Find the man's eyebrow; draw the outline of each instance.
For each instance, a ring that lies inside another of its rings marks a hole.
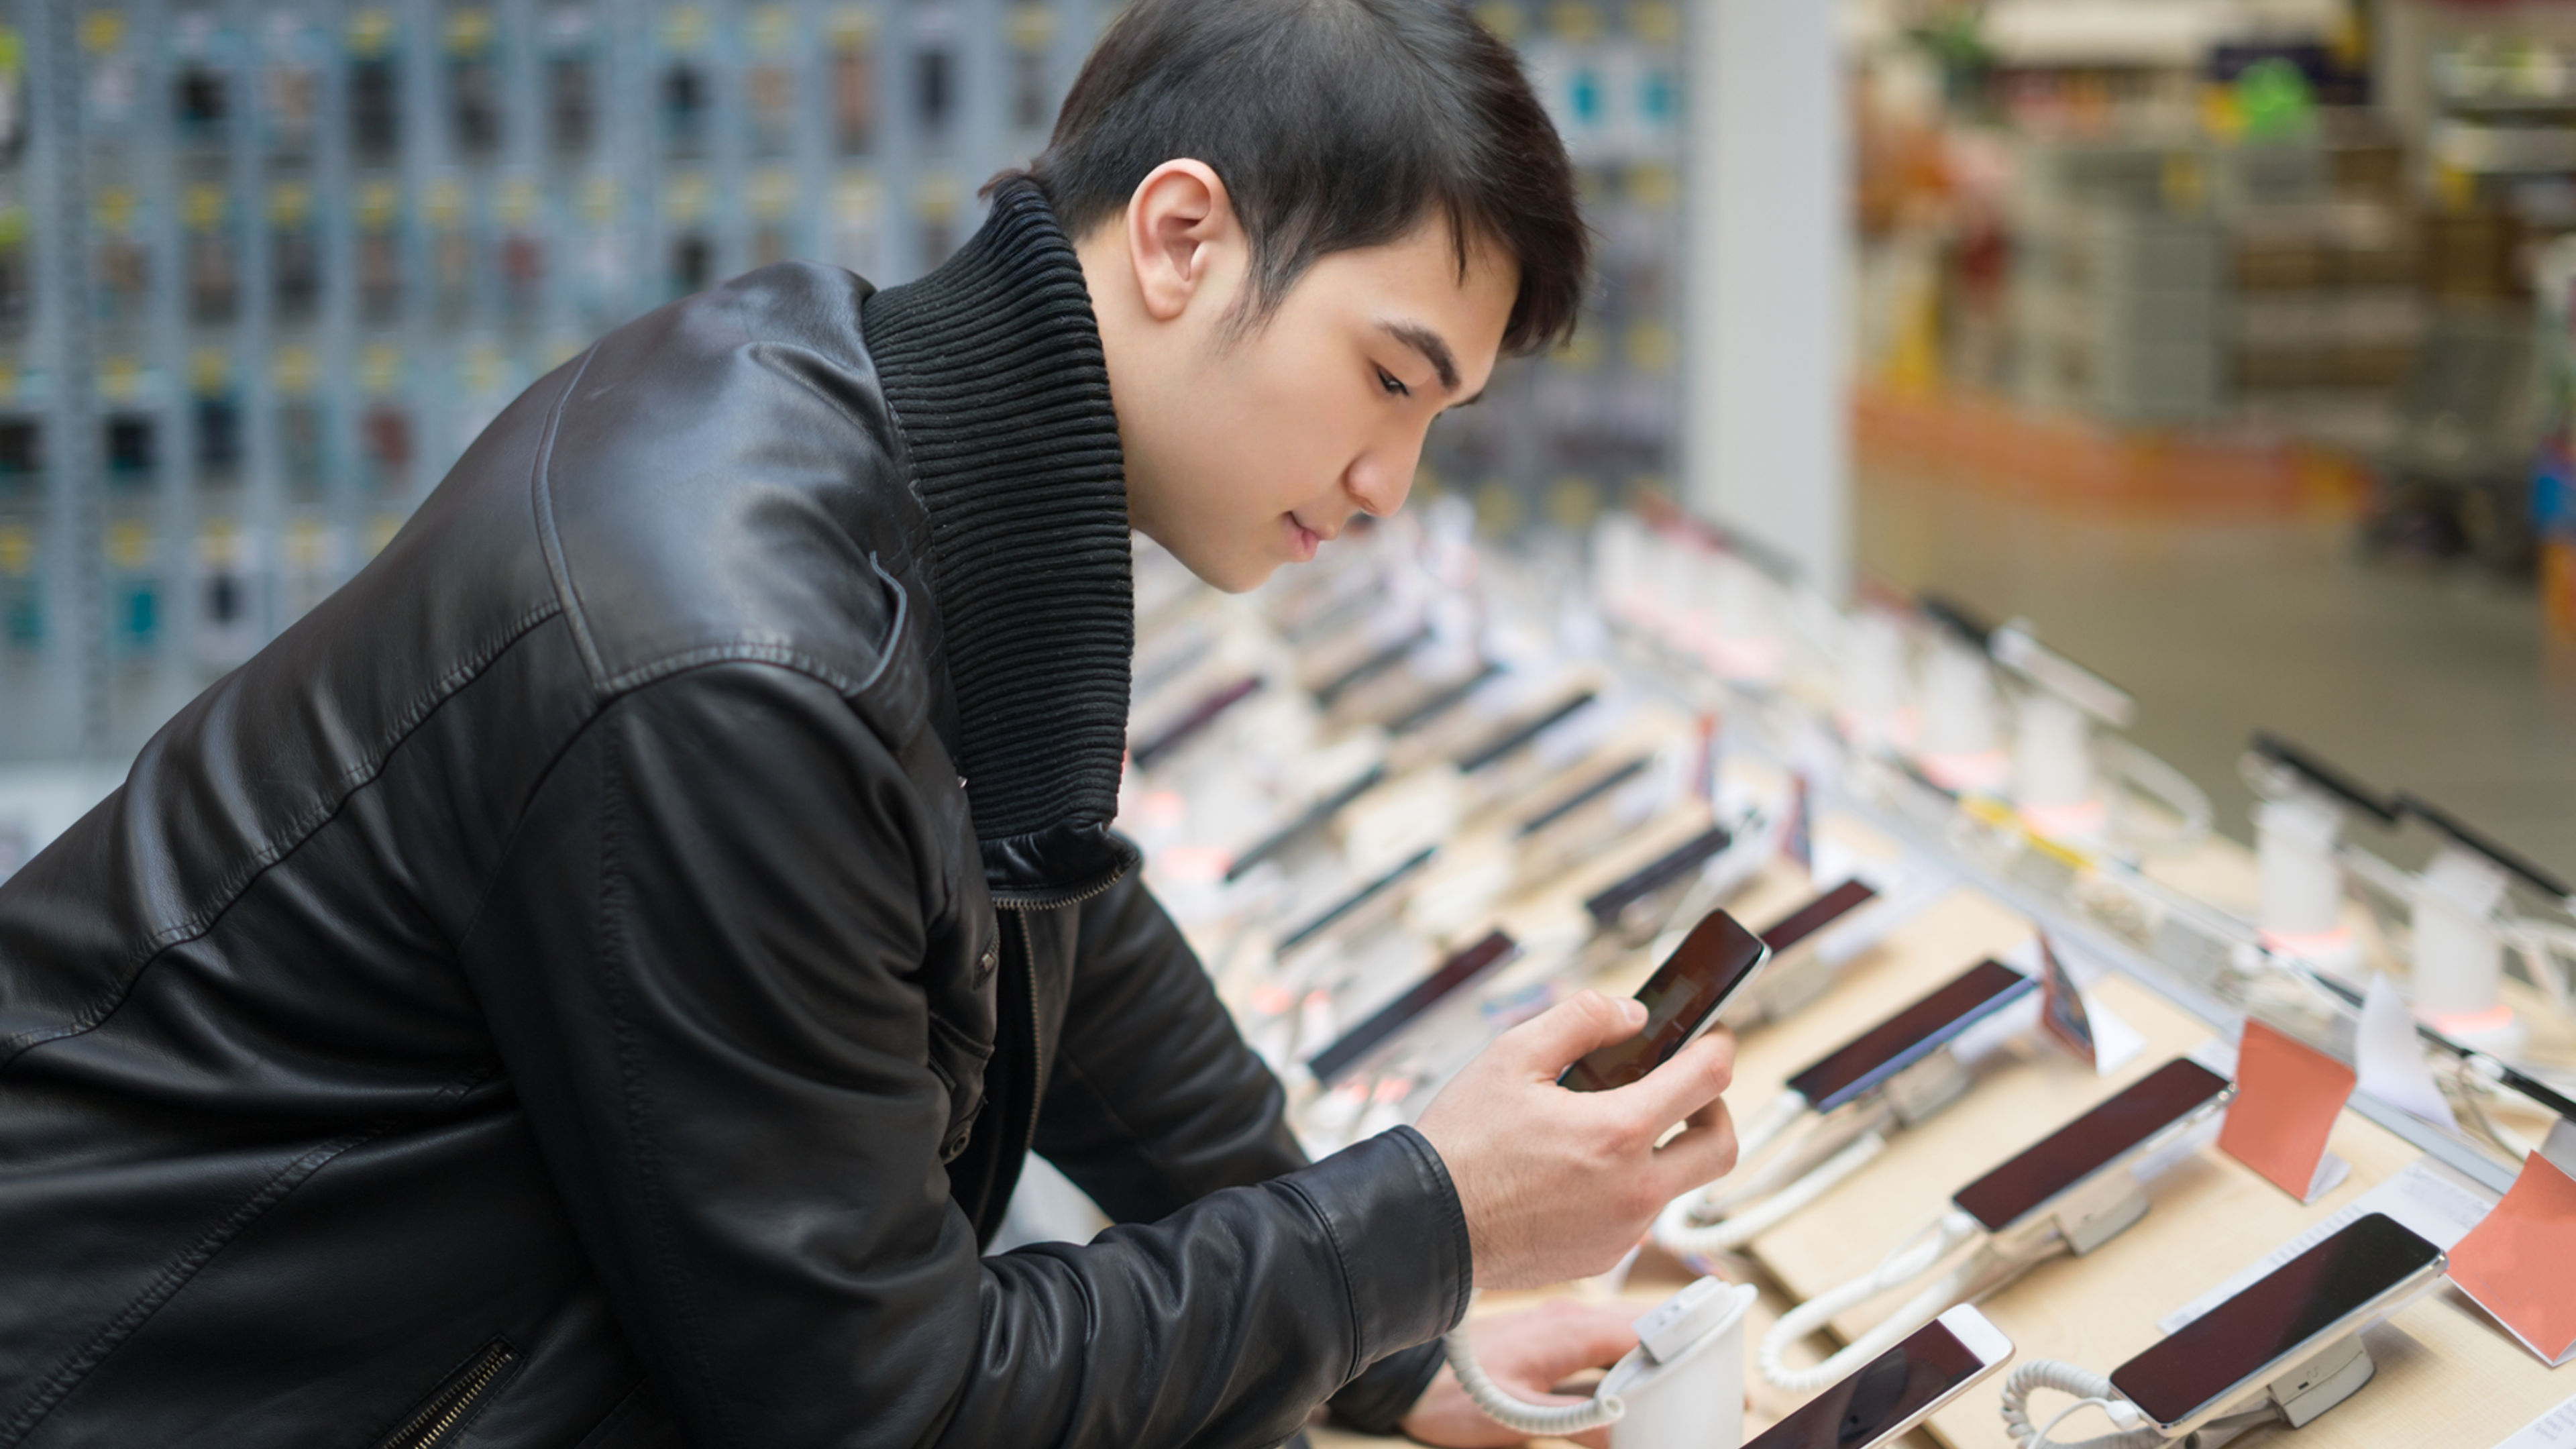
[[[1381,330],[1420,353],[1433,367],[1445,392],[1455,392],[1459,385],[1459,375],[1452,350],[1441,336],[1428,328],[1415,323],[1399,321],[1389,321],[1380,323]]]

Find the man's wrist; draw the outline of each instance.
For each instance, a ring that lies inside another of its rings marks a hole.
[[[1444,1340],[1437,1338],[1390,1355],[1375,1364],[1330,1399],[1328,1406],[1335,1420],[1359,1432],[1383,1435],[1395,1433],[1423,1400],[1424,1394],[1445,1362]]]
[[[1437,1338],[1463,1319],[1473,1285],[1472,1252],[1457,1192],[1437,1151],[1412,1127],[1398,1127],[1357,1144],[1287,1178],[1322,1220],[1340,1259],[1356,1339],[1350,1372],[1354,1378],[1383,1357]]]

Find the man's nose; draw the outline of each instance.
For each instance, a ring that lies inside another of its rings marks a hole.
[[[1356,460],[1346,476],[1346,488],[1363,511],[1376,516],[1390,516],[1399,510],[1409,493],[1421,452],[1421,439],[1415,438],[1373,449]]]

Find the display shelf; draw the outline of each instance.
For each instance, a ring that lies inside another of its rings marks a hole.
[[[1821,859],[1854,861],[1876,878],[1909,880],[1929,899],[1841,967],[1822,997],[1795,1015],[1742,1032],[1728,1102],[1742,1121],[1764,1112],[1790,1074],[1981,959],[2024,953],[2039,932],[2082,981],[2092,1004],[2139,1035],[2140,1051],[2105,1074],[2027,1029],[1970,1054],[1966,1095],[1888,1138],[1884,1149],[1794,1215],[1755,1237],[1721,1269],[1782,1290],[1781,1305],[1828,1291],[1868,1271],[1909,1234],[1930,1226],[1966,1182],[2178,1055],[2227,1049],[2244,1022],[2257,1018],[2349,1063],[2354,1058],[2355,1009],[2258,941],[2251,854],[2188,824],[2206,819],[2183,786],[2151,787],[2178,823],[2147,821],[2136,800],[2109,808],[2092,835],[2045,841],[2006,800],[1943,792],[1841,708],[1856,643],[1842,635],[1838,668],[1787,667],[1725,684],[1715,672],[1735,655],[1711,643],[1758,616],[1811,642],[1837,638],[1831,624],[1784,597],[1766,615],[1710,586],[1719,546],[1707,531],[1671,524],[1669,557],[1604,536],[1596,553],[1598,603],[1613,623],[1610,645],[1576,653],[1586,678],[1619,680],[1644,736],[1713,742],[1720,819],[1751,801],[1774,801],[1760,832],[1781,830],[1778,801],[1805,800]],[[2519,1155],[2357,1094],[2338,1115],[2331,1143],[2350,1175],[2312,1205],[2295,1201],[2215,1149],[2211,1128],[2146,1185],[2146,1217],[2085,1256],[2043,1261],[1984,1301],[2024,1359],[2047,1357],[2107,1372],[2162,1336],[2156,1321],[2401,1175],[2433,1174],[2466,1209],[2490,1201],[2514,1179]],[[2412,1302],[2371,1335],[2378,1380],[2297,1440],[2323,1445],[2401,1442],[2483,1449],[2569,1395],[2564,1383],[2497,1325],[2447,1287]],[[1835,882],[1773,858],[1724,897],[1728,911],[1757,927]],[[1929,1422],[1934,1439],[1964,1449],[2004,1445],[1999,1381],[1972,1391]],[[2531,987],[2509,982],[2505,996],[2533,1025],[2517,1063],[2542,1070],[2576,1045],[2576,1029]],[[1544,570],[1489,557],[1480,576],[1494,597],[1580,610]],[[1572,892],[1548,886],[1510,904],[1535,936],[1561,929]],[[1654,963],[1641,948],[1615,955],[1579,982],[1610,993],[1633,990]],[[1642,1306],[1685,1280],[1680,1264],[1649,1250],[1628,1295]],[[2402,971],[2369,912],[2348,900],[2365,970]],[[1829,1328],[1857,1335],[1919,1284],[1843,1313]],[[2494,1100],[2534,1141],[2551,1125],[2538,1103]],[[1367,1098],[1389,1107],[1388,1081],[1424,1086],[1410,1065],[1378,1077]],[[1793,1409],[1800,1396],[1756,1389],[1756,1417]],[[1706,818],[1692,808],[1662,823],[1668,839]],[[1491,603],[1490,629],[1509,635],[1509,609]],[[1451,1022],[1433,1033],[1474,1036],[1474,1022]],[[1623,842],[1618,867],[1645,856]],[[1579,667],[1553,655],[1543,671]],[[1428,1088],[1399,1104],[1418,1112]],[[1559,761],[1567,778],[1591,765]]]
[[[2353,1167],[2345,1183],[2304,1207],[2207,1145],[2149,1183],[2149,1215],[2089,1256],[2045,1261],[1981,1304],[2017,1347],[2016,1361],[2046,1356],[2107,1371],[2161,1337],[2156,1320],[2415,1162],[2423,1150],[2354,1110],[2344,1112],[2329,1147]],[[1867,1271],[1903,1234],[1932,1221],[1964,1182],[2165,1061],[2210,1039],[2211,1024],[2136,981],[2111,975],[2088,989],[2147,1042],[2120,1071],[2100,1077],[2053,1046],[2023,1035],[1980,1062],[1975,1090],[1942,1113],[1891,1138],[1888,1152],[1791,1221],[1755,1240],[1748,1252],[1788,1296],[1769,1300],[1769,1314]],[[2301,1431],[2297,1443],[2321,1449],[2399,1443],[2484,1449],[2567,1396],[2572,1389],[2447,1286],[2411,1305],[2369,1339],[2380,1373],[2352,1402]],[[1847,966],[1826,997],[1797,1018],[1744,1034],[1728,1099],[1740,1114],[1765,1101],[1791,1071],[1975,960],[2007,951],[2030,938],[2031,919],[1978,888],[1963,883]],[[1991,1381],[1935,1415],[1925,1433],[1953,1449],[2010,1449],[1996,1408],[2001,1385]],[[1820,884],[1781,862],[1765,870],[1728,908],[1751,922],[1791,907]],[[1859,855],[1893,860],[1903,848],[1896,835],[1848,815],[1823,820],[1819,833]],[[1643,1311],[1685,1280],[1653,1253],[1620,1298]],[[1753,1391],[1753,1423],[1769,1422],[1800,1400],[1762,1386]],[[1633,986],[1648,964],[1632,956],[1594,980],[1605,992]],[[1911,1288],[1859,1306],[1835,1325],[1856,1333]],[[1479,1301],[1482,1313],[1593,1288],[1565,1288]],[[2239,855],[2204,857],[2194,872],[2202,880],[2251,864]],[[1329,1427],[1314,1432],[1319,1446],[1376,1442]],[[1748,1332],[1748,1354],[1768,1318]]]
[[[1058,104],[1114,5],[1081,0],[0,0],[0,444],[0,761],[125,757],[183,701],[254,651],[365,564],[507,400],[604,331],[667,300],[783,257],[828,261],[890,286],[935,266],[980,223],[984,181],[1042,150]],[[1521,47],[1578,163],[1603,266],[1576,346],[1508,368],[1482,421],[1445,429],[1431,468],[1509,525],[1588,518],[1610,493],[1672,476],[1679,6],[1523,3],[1483,9]]]

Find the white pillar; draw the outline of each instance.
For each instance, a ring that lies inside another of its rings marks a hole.
[[[1687,8],[1686,238],[1681,283],[1684,302],[1684,500],[1691,509],[1795,558],[1830,596],[1843,597],[1850,573],[1843,299],[1849,248],[1844,84],[1834,21],[1838,6],[1819,0],[1694,0]]]

